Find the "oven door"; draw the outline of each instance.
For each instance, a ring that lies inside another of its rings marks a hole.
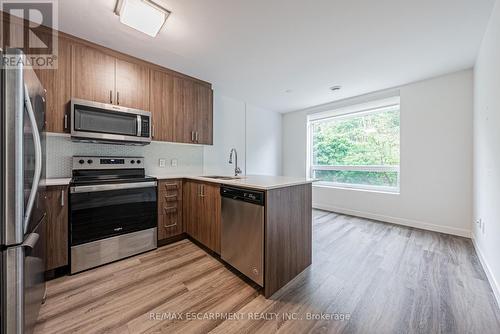
[[[74,139],[91,141],[118,142],[145,144],[151,142],[150,129],[150,112],[89,101],[73,99],[71,102],[71,134]]]
[[[148,182],[97,185],[93,186],[72,186],[70,193],[70,245],[74,246],[119,235],[125,234],[152,228],[157,226],[157,204],[156,181]]]

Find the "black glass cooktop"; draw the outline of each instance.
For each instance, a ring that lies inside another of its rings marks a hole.
[[[112,170],[81,170],[73,171],[72,183],[76,185],[94,185],[99,184],[122,183],[145,182],[152,181],[156,181],[156,178],[143,175],[145,174],[143,169],[114,169]]]

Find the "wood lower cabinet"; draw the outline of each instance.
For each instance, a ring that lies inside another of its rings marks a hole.
[[[193,238],[216,253],[220,255],[220,234],[221,212],[221,204],[220,189],[219,185],[209,184],[190,181],[185,181],[183,189],[183,203],[185,231]]]
[[[47,218],[45,226],[46,244],[45,250],[46,252],[46,270],[51,270],[68,265],[68,186],[55,186],[46,188],[46,202]]]
[[[182,180],[167,180],[163,181],[159,181],[158,186],[158,240],[164,240],[181,234],[184,232],[183,225],[183,185]]]

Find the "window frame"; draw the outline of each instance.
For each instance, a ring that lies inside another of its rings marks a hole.
[[[361,104],[352,105],[323,112],[308,115],[307,120],[307,147],[308,151],[307,160],[307,176],[314,179],[314,171],[332,170],[335,171],[355,171],[378,172],[397,172],[397,183],[396,187],[371,185],[325,181],[315,181],[314,185],[324,187],[365,191],[386,192],[386,193],[399,194],[401,188],[400,184],[401,174],[401,159],[398,165],[365,165],[339,165],[335,166],[327,165],[313,165],[314,158],[313,155],[313,136],[312,125],[319,122],[323,122],[336,119],[346,119],[368,115],[386,111],[397,107],[401,118],[401,110],[400,97],[397,96]],[[401,148],[401,125],[399,131],[399,142]]]

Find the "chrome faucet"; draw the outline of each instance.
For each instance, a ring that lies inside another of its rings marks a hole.
[[[235,176],[237,176],[242,173],[241,169],[238,166],[238,161],[237,152],[235,148],[232,148],[230,154],[229,160],[229,164],[232,164],[233,157],[233,153],[234,153],[235,159],[235,171],[234,169]]]

